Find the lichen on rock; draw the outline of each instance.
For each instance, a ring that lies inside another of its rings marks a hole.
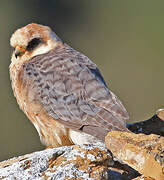
[[[20,157],[18,157],[18,161],[8,160],[8,162],[2,162],[0,165],[1,166],[0,173],[0,178],[9,179],[15,179],[13,178],[20,179],[56,179],[60,180],[67,179],[85,179],[92,180],[102,178],[107,179],[108,174],[107,172],[109,164],[113,161],[111,155],[105,147],[97,147],[93,145],[88,145],[78,146],[69,146],[51,149],[43,150],[45,151],[36,152]],[[13,163],[9,163],[13,161]]]

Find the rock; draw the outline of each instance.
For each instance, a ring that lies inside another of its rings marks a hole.
[[[154,178],[158,180],[164,180],[164,150],[164,137],[163,137],[156,135],[151,135],[137,134],[124,132],[112,131],[113,132],[109,132],[105,139],[106,145],[107,147],[113,154],[115,156],[120,160],[127,164],[142,174],[146,177],[149,177]]]
[[[85,146],[71,146],[49,149],[43,151],[37,152],[16,158],[6,161],[0,163],[0,178],[12,179],[16,178],[17,179],[56,179],[60,180],[67,179],[79,179],[77,178],[86,179],[97,179],[102,178],[107,179],[108,173],[107,174],[108,167],[112,160],[111,154],[103,147],[97,147],[93,145],[87,145]]]
[[[142,133],[147,135],[152,134],[156,134],[162,136],[164,136],[164,109],[160,109],[156,111],[156,112],[150,119],[142,121],[139,121],[135,123],[129,123],[127,124],[127,128],[132,132],[138,134],[138,133]]]
[[[123,179],[129,180],[136,177],[140,175],[140,174],[130,167],[125,164],[121,164],[118,160],[114,160],[111,153],[104,146],[96,145],[85,145],[79,146],[75,145],[73,146],[69,146],[57,148],[49,149],[38,152],[36,152],[15,158],[6,161],[0,162],[0,179],[16,179],[20,180],[24,179],[33,180],[37,179],[38,180],[44,179],[71,180],[76,180],[74,179],[80,180],[84,179],[91,180],[109,179],[114,180],[125,180]]]
[[[138,177],[132,180],[156,180],[154,178],[141,176],[139,177]]]
[[[158,109],[156,112],[156,114],[160,119],[164,121],[164,109]]]

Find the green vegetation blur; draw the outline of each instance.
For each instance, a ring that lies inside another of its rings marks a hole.
[[[109,87],[121,100],[130,114],[130,122],[144,120],[152,116],[157,109],[163,107],[164,99],[164,82],[163,84],[164,71],[164,0],[155,1],[151,0],[147,1],[116,0],[83,0],[79,1],[75,0],[31,0],[27,1],[17,0],[1,0],[0,3],[0,91],[0,161],[8,158],[43,149],[44,148],[41,144],[36,130],[18,106],[12,92],[10,83],[8,67],[10,63],[10,59],[12,50],[9,43],[10,36],[16,29],[32,22],[48,25],[67,43],[76,49],[82,52],[95,62],[101,71]]]

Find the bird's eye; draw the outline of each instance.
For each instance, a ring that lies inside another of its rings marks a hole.
[[[27,51],[31,51],[39,45],[42,41],[42,39],[36,38],[35,38],[31,40],[28,44],[26,48]]]

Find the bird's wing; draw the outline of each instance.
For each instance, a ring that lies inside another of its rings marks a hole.
[[[122,104],[119,100],[108,88],[96,65],[88,58],[65,44],[62,48],[57,48],[51,51],[46,54],[39,55],[34,57],[27,62],[23,66],[23,75],[27,80],[27,78],[32,79],[33,85],[32,87],[35,89],[35,93],[38,100],[43,106],[47,111],[47,113],[55,119],[66,125],[67,127],[78,130],[82,130],[90,134],[95,134],[96,137],[101,138],[96,134],[104,133],[111,130],[126,130],[126,121],[128,118],[128,114]]]

